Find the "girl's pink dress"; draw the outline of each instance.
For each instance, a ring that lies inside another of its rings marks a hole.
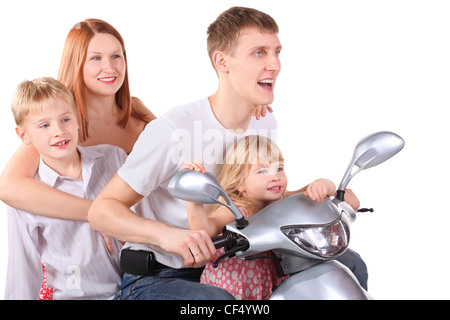
[[[218,267],[214,268],[212,263],[208,263],[205,267],[200,279],[201,283],[207,284],[222,288],[228,291],[238,300],[265,300],[269,298],[272,292],[272,287],[281,283],[282,279],[277,276],[273,260],[269,258],[249,260],[243,260],[236,257],[231,257],[225,259],[219,263]],[[216,258],[224,253],[224,249],[222,248],[216,251]],[[263,254],[269,256],[268,252]]]
[[[47,285],[47,278],[45,269],[45,265],[41,258],[41,260],[43,271],[43,280],[42,285],[40,291],[38,300],[53,300],[53,288],[49,288]]]

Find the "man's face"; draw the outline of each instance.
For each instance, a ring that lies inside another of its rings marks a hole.
[[[277,77],[280,71],[281,67],[279,56],[282,47],[276,33],[263,33],[255,28],[247,28],[242,31],[237,44],[232,53],[224,54],[226,61],[229,83],[237,98],[246,104],[259,105],[268,105],[272,103],[274,99],[274,89]]]

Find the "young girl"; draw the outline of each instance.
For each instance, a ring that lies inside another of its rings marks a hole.
[[[261,136],[248,136],[238,141],[228,149],[218,175],[218,180],[224,189],[246,218],[259,211],[270,203],[294,192],[286,192],[287,180],[284,170],[284,160],[278,146],[268,138]],[[268,299],[272,292],[272,287],[281,283],[282,279],[277,277],[273,263],[271,259],[242,260],[232,256],[222,261],[217,268],[212,267],[212,263],[207,264],[201,277],[201,282],[226,289],[238,299],[247,300],[255,300]],[[208,214],[202,204],[187,202],[187,209],[188,219],[191,229],[199,229],[206,230],[211,237],[219,235],[222,231],[224,226],[234,221],[234,217],[228,209],[222,206],[215,208],[212,213]],[[318,179],[306,187],[296,192],[303,192],[313,200],[322,201],[325,196],[332,195],[337,191],[334,183],[326,179]],[[193,169],[201,172],[205,171],[202,163],[198,161],[191,163],[185,164],[183,169]],[[224,253],[223,248],[216,252],[217,257]]]

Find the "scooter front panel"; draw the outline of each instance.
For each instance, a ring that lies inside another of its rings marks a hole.
[[[365,300],[369,299],[367,292],[361,287],[355,277],[348,268],[335,260],[325,262],[291,276],[288,278],[275,290],[270,299],[273,300]]]

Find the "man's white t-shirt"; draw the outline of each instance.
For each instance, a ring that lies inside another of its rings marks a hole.
[[[162,222],[175,227],[189,229],[185,201],[172,197],[167,190],[171,178],[181,168],[184,163],[201,159],[205,165],[207,171],[216,173],[218,165],[222,164],[226,148],[240,138],[250,135],[264,135],[276,141],[277,123],[271,112],[257,121],[253,116],[250,122],[248,128],[245,132],[233,132],[224,128],[214,115],[207,97],[195,102],[174,108],[160,118],[150,122],[140,136],[126,162],[117,173],[132,188],[138,193],[145,197],[136,205],[140,207],[138,211],[143,217]],[[124,248],[131,248],[137,250],[149,250],[154,252],[158,262],[173,268],[179,268],[184,267],[182,257],[176,254],[166,252],[156,246],[133,243],[126,243]]]

